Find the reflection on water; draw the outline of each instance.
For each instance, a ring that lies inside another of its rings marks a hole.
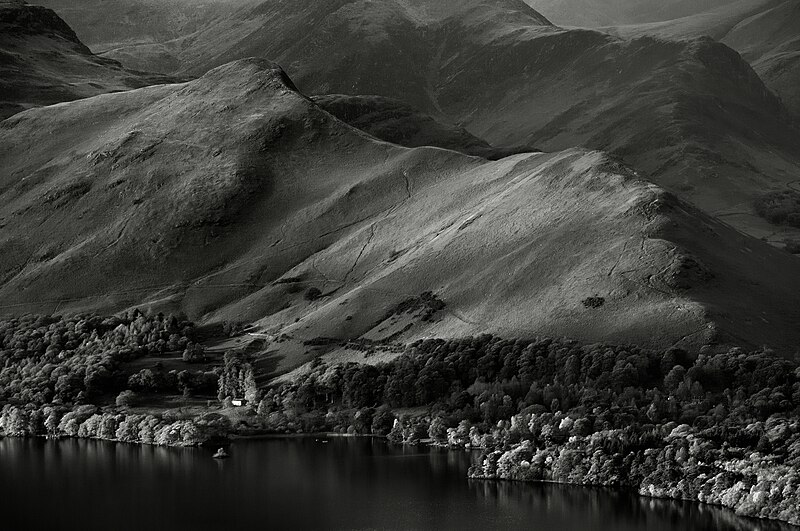
[[[237,442],[230,448],[231,459],[215,460],[208,449],[176,449],[76,440],[53,441],[0,439],[0,528],[17,530],[38,529],[112,530],[243,529],[482,529],[597,530],[657,530],[784,531],[794,527],[738,518],[728,511],[696,504],[650,499],[607,490],[549,485],[465,480],[472,454],[424,448],[394,448],[377,439],[332,438],[326,442],[312,437]]]

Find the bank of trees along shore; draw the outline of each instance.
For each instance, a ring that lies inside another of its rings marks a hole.
[[[588,345],[556,339],[510,340],[485,335],[454,340],[426,340],[415,343],[394,361],[376,364],[327,364],[318,360],[293,380],[259,391],[252,364],[246,355],[228,353],[207,384],[218,389],[219,400],[246,396],[252,407],[246,419],[249,429],[282,433],[333,431],[381,435],[400,445],[427,441],[444,446],[482,449],[469,473],[473,478],[562,482],[634,489],[643,495],[694,500],[727,506],[744,515],[778,519],[800,525],[800,367],[766,350],[691,354],[677,349],[655,352],[630,346]],[[194,340],[193,326],[175,319],[135,314],[108,319],[96,317],[62,319],[28,318],[0,323],[0,398],[4,404],[0,418],[0,432],[9,435],[52,434],[160,444],[192,444],[239,429],[227,417],[213,412],[189,418],[173,414],[133,414],[124,407],[130,396],[115,395],[121,390],[174,384],[163,374],[134,373],[124,382],[119,382],[117,364],[147,353],[186,349]],[[111,390],[123,407],[97,407],[104,391]]]
[[[136,392],[181,391],[185,393],[197,390],[215,393],[218,375],[202,371],[164,371],[156,367],[143,369],[129,376],[122,370],[126,364],[147,356],[158,358],[171,353],[191,361],[199,355],[193,324],[176,316],[146,315],[136,310],[119,316],[105,317],[90,315],[66,317],[30,316],[0,322],[0,433],[13,436],[39,435],[87,437],[159,444],[193,444],[228,430],[227,418],[214,414],[198,418],[188,418],[175,412],[160,414],[139,414],[99,407],[119,404],[125,409],[135,403]]]
[[[449,341],[429,340],[416,343],[394,362],[372,366],[353,364],[317,366],[293,382],[268,390],[257,410],[264,424],[278,431],[340,431],[383,434],[396,443],[414,443],[424,440],[453,447],[483,449],[469,473],[473,478],[543,481],[630,488],[648,496],[685,499],[724,505],[743,515],[777,519],[800,525],[800,368],[768,351],[688,354],[675,348],[664,352],[545,339],[525,341],[482,336]]]

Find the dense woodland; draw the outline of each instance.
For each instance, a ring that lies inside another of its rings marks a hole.
[[[384,434],[393,442],[411,444],[426,440],[446,446],[485,449],[469,473],[475,478],[548,481],[629,488],[649,496],[695,500],[727,506],[744,515],[778,519],[800,525],[800,367],[768,351],[748,352],[736,348],[725,353],[704,352],[695,357],[676,348],[660,353],[635,348],[592,345],[549,339],[525,341],[482,336],[449,341],[429,340],[416,343],[393,362],[374,366],[351,364],[329,366],[321,364],[294,382],[269,390],[259,404],[258,414],[270,428],[281,431],[339,431]]]
[[[227,418],[214,413],[196,418],[168,411],[162,414],[142,414],[131,411],[130,407],[136,405],[138,393],[216,393],[218,373],[190,369],[191,364],[204,356],[202,349],[195,341],[196,332],[193,324],[176,316],[146,315],[137,310],[123,315],[105,318],[94,315],[65,317],[27,316],[0,322],[0,433],[13,436],[38,435],[87,437],[169,445],[194,444],[228,431],[229,425]],[[188,368],[181,371],[160,369],[159,357],[180,356]],[[128,364],[145,357],[155,358],[152,366],[127,375],[124,369]]]
[[[484,450],[469,473],[474,478],[549,481],[634,489],[647,496],[689,499],[724,505],[744,515],[779,519],[800,525],[800,367],[768,350],[688,353],[678,349],[656,352],[629,346],[587,345],[559,339],[507,340],[487,335],[454,340],[417,341],[392,362],[373,364],[326,364],[318,359],[294,379],[260,391],[247,354],[228,352],[216,370],[198,378],[189,371],[167,373],[145,369],[127,376],[119,368],[132,358],[180,350],[187,364],[204,355],[190,323],[162,316],[145,316],[137,312],[123,317],[27,318],[0,323],[0,385],[2,405],[0,432],[6,435],[63,435],[171,445],[194,444],[235,431],[292,433],[332,431],[385,436],[395,444],[425,443]],[[193,386],[215,389],[224,414],[209,412],[190,418],[173,413],[145,414],[131,409],[137,392],[161,389],[191,393]],[[247,424],[230,423],[231,397],[246,397],[252,406],[243,409]]]

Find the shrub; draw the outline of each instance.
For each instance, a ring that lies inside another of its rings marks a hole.
[[[585,307],[594,309],[602,307],[605,303],[605,299],[603,297],[595,296],[593,297],[589,297],[583,300],[582,302]]]
[[[316,287],[310,287],[305,293],[304,298],[309,301],[313,301],[318,299],[322,296],[322,292]]]
[[[800,240],[796,240],[786,239],[784,242],[786,251],[792,254],[800,254]]]

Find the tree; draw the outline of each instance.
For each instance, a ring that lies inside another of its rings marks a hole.
[[[56,435],[58,431],[58,426],[60,418],[59,412],[56,407],[46,407],[45,412],[44,427],[48,435]]]
[[[433,439],[436,443],[443,444],[447,442],[447,431],[448,427],[446,421],[440,416],[436,416],[431,421],[428,431],[429,438]]]
[[[183,353],[182,358],[184,362],[188,363],[192,363],[199,362],[205,360],[205,351],[202,345],[195,343],[189,343]]]
[[[679,365],[675,365],[670,371],[664,378],[664,387],[666,391],[671,393],[677,390],[679,385],[682,383],[686,375],[686,370],[683,366]]]
[[[381,405],[376,411],[373,417],[371,428],[373,434],[381,435],[385,435],[392,429],[395,419],[394,415],[389,407],[385,405]]]
[[[249,403],[254,404],[260,400],[260,392],[257,385],[253,368],[248,363],[243,384],[244,392],[244,397]]]
[[[118,407],[132,407],[137,402],[138,398],[137,394],[131,390],[124,390],[117,395],[115,402]]]

